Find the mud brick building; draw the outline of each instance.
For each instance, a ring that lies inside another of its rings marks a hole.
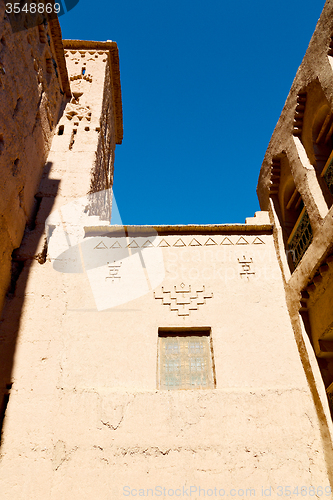
[[[241,224],[165,226],[127,226],[109,224],[116,207],[112,195],[115,150],[123,135],[118,49],[116,43],[63,40],[57,19],[14,33],[1,3],[0,10],[0,164],[2,176],[0,204],[0,297],[2,312],[0,328],[1,449],[0,498],[6,500],[121,499],[125,497],[232,497],[244,499],[250,496],[277,498],[288,496],[289,487],[295,496],[331,498],[333,452],[331,406],[333,386],[333,0],[328,0],[293,84],[271,140],[259,175],[258,192],[261,210]]]

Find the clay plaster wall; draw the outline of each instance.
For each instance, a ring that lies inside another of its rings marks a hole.
[[[65,50],[65,55],[72,94],[66,105],[58,122],[37,193],[39,204],[34,230],[29,232],[14,256],[22,262],[35,258],[42,261],[46,250],[45,222],[51,211],[55,211],[60,206],[93,192],[111,187],[113,180],[114,153],[116,144],[120,142],[118,129],[116,134],[113,90],[110,84],[111,73],[110,69],[109,44],[105,43],[105,50],[83,49],[82,45],[89,48],[92,42],[80,42],[80,51],[76,48]],[[110,219],[109,210],[104,213],[99,212],[97,219]],[[75,48],[75,40],[66,42]],[[94,215],[94,207],[90,206],[90,215]],[[102,41],[98,48],[104,47]]]
[[[61,33],[57,20],[45,25],[12,34],[10,23],[5,13],[5,2],[0,4],[0,163],[1,177],[0,216],[1,249],[0,262],[0,311],[10,281],[11,269],[11,258],[13,250],[19,247],[27,223],[32,224],[33,213],[37,203],[35,196],[46,159],[49,151],[54,129],[58,120],[64,100],[64,92],[68,91],[67,74],[62,66],[61,41]]]
[[[111,184],[113,169],[113,153],[115,149],[114,113],[110,96],[110,71],[108,55],[108,51],[86,50],[66,50],[66,60],[73,97],[66,107],[63,115],[59,122],[57,130],[48,159],[50,170],[47,174],[46,184],[51,179],[58,179],[60,182],[57,199],[61,204],[88,193],[108,188]],[[46,194],[44,190],[44,184],[42,181],[40,191]]]
[[[15,254],[15,261],[17,268],[15,288],[7,298],[3,313],[3,319],[0,337],[0,371],[2,411],[6,400],[3,396],[10,390],[12,377],[15,370],[17,349],[21,341],[21,320],[25,313],[32,314],[35,333],[41,332],[40,341],[44,342],[45,327],[58,329],[62,314],[58,296],[66,297],[66,284],[53,281],[55,276],[45,276],[45,268],[50,263],[46,261],[47,251],[47,234],[45,230],[45,222],[50,213],[59,207],[97,190],[109,187],[112,181],[115,143],[121,143],[122,133],[121,106],[119,71],[117,64],[117,48],[115,43],[98,43],[98,51],[91,48],[96,42],[80,42],[80,51],[74,48],[65,52],[71,88],[67,93],[73,92],[72,97],[66,97],[58,117],[54,120],[55,130],[51,146],[51,134],[47,150],[48,156],[42,156],[40,160],[44,167],[40,169],[38,180],[33,192],[38,200],[33,216],[33,223],[27,227],[21,245],[18,238]],[[43,303],[46,298],[51,309],[44,310],[36,300],[38,294]],[[45,383],[52,382],[54,374],[51,370],[44,378]],[[15,487],[7,491],[11,498],[16,495]],[[94,217],[99,221],[107,216],[106,212]],[[25,490],[23,474],[23,490],[19,488],[17,499]],[[39,290],[48,286],[48,292],[40,295]],[[0,488],[0,498],[8,494]],[[16,147],[21,151],[23,146],[16,141]],[[34,361],[26,359],[31,369]],[[32,276],[39,276],[37,284]],[[27,413],[24,418],[27,424],[29,420]],[[37,287],[32,294],[30,286]],[[76,43],[69,41],[70,48]],[[65,56],[62,48],[62,57],[65,62]],[[18,376],[25,378],[25,373]],[[11,467],[16,467],[13,460]],[[33,492],[31,498],[35,498]]]
[[[308,212],[314,237],[314,241],[294,273],[292,278],[293,284],[292,288],[299,294],[301,289],[306,286],[309,276],[325,257],[328,250],[327,242],[331,240],[330,222],[332,217],[332,210],[328,207],[325,191],[323,193],[322,182],[316,172],[316,163],[311,141],[312,135],[312,125],[314,121],[316,110],[325,104],[333,106],[332,66],[330,62],[333,57],[328,55],[329,47],[333,33],[333,2],[328,0],[325,6],[305,56],[295,78],[279,120],[276,126],[269,145],[261,168],[257,190],[261,207],[270,211],[271,220],[275,222],[277,240],[280,225],[274,204],[270,202],[272,179],[272,163],[275,158],[285,157],[290,167],[291,173],[297,189],[300,194]],[[300,137],[293,134],[296,117],[297,97],[303,92],[308,92],[303,120],[303,131]],[[284,276],[287,282],[290,278],[291,274],[284,255],[286,249],[278,243],[277,247]]]
[[[315,292],[311,294],[311,297],[307,305],[308,313],[310,318],[312,339],[316,354],[322,357],[333,357],[332,352],[322,353],[318,342],[320,338],[327,340],[333,340],[332,336],[333,314],[332,308],[333,296],[333,288],[332,271],[325,274],[324,278],[321,284],[317,286]]]
[[[100,237],[86,230],[86,241],[103,262],[100,285],[109,287],[109,295],[119,295],[118,284],[110,280],[105,284],[108,273],[106,262],[112,262],[119,251],[116,240],[123,249],[131,244],[133,262],[143,252],[150,283],[158,275],[160,282],[141,296],[112,308],[97,310],[99,297],[92,288],[90,273],[62,273],[55,271],[49,257],[43,265],[33,260],[29,272],[25,268],[19,279],[16,295],[9,306],[2,332],[10,331],[12,314],[23,292],[24,300],[12,377],[13,385],[6,414],[2,452],[1,499],[51,499],[76,498],[121,499],[129,489],[164,487],[173,489],[185,487],[254,489],[259,497],[263,487],[272,488],[270,498],[278,498],[278,485],[314,485],[329,486],[319,422],[288,316],[281,273],[276,259],[271,227],[262,213],[242,226],[157,229],[148,246],[139,228],[126,228],[128,236],[108,235],[106,228]],[[162,328],[188,328],[207,327],[211,329],[217,388],[210,390],[162,391],[157,388],[158,330]],[[183,285],[200,294],[204,288],[206,299],[183,315],[182,305],[174,310],[160,297]],[[128,273],[124,260],[120,280],[129,279],[132,284],[128,292],[135,288],[144,268],[138,266]],[[148,266],[155,252],[162,252],[164,275],[161,280],[161,266]],[[191,498],[202,498],[194,491]]]
[[[271,221],[275,224],[274,237],[276,250],[284,281],[288,308],[301,358],[313,395],[323,427],[327,429],[327,449],[332,450],[332,422],[322,377],[324,376],[326,388],[333,380],[332,370],[327,376],[320,372],[314,353],[320,356],[332,356],[332,352],[323,355],[320,351],[318,341],[331,324],[331,296],[333,223],[332,197],[320,173],[323,166],[315,155],[314,144],[319,131],[316,122],[318,115],[324,109],[326,113],[333,108],[332,62],[333,4],[332,0],[327,0],[323,11],[311,40],[307,51],[293,83],[268,147],[260,172],[257,190],[261,208],[269,211]],[[297,190],[300,194],[310,220],[313,236],[313,240],[295,269],[290,269],[287,260],[287,248],[283,230],[283,208],[282,193],[286,161]],[[277,159],[282,159],[281,164],[281,173],[274,177],[273,166]]]
[[[306,154],[304,146],[300,138],[293,135],[297,95],[313,87],[320,87],[321,91],[316,100],[314,95],[309,100],[310,106],[305,113],[303,126],[311,127],[313,118],[313,107],[319,102],[328,103],[332,108],[333,100],[332,67],[329,61],[333,58],[328,55],[331,38],[333,31],[333,0],[328,0],[325,6],[305,56],[295,78],[278,122],[275,128],[262,165],[259,178],[257,192],[262,207],[269,210],[269,197],[271,182],[272,159],[282,153],[287,156],[296,185],[308,210],[311,219],[311,223],[314,231],[320,226],[323,220],[327,216],[328,208],[316,177],[314,164],[314,157],[310,147],[308,147],[310,159]],[[311,134],[304,131],[302,135],[305,139],[305,145],[309,146],[308,141]]]
[[[38,190],[39,170],[33,182],[14,174],[8,183],[14,198],[6,201],[12,207],[24,184],[23,206],[17,209],[16,227],[6,259],[20,242],[36,188],[39,202],[34,228],[28,229],[16,256],[22,266],[13,296],[8,299],[0,329],[2,384],[10,393],[3,430],[0,493],[2,499],[123,499],[124,488],[185,487],[217,488],[243,490],[253,488],[259,497],[265,487],[271,498],[280,498],[278,486],[328,487],[332,478],[327,466],[332,459],[325,394],[295,305],[306,280],[328,249],[319,227],[333,235],[327,207],[313,168],[304,155],[303,146],[291,133],[298,91],[318,77],[317,60],[321,61],[319,80],[328,103],[333,101],[330,86],[332,66],[318,48],[318,42],[328,45],[333,1],[328,2],[306,58],[305,71],[298,74],[264,161],[259,184],[259,198],[275,223],[274,234],[263,213],[247,220],[247,224],[224,227],[158,228],[149,248],[137,228],[117,239],[122,249],[136,241],[129,259],[136,263],[157,249],[162,257],[165,274],[153,287],[150,280],[160,273],[161,266],[152,266],[152,275],[142,265],[122,274],[120,279],[130,281],[129,295],[145,275],[147,291],[112,308],[98,307],[100,301],[121,295],[114,280],[107,281],[110,262],[115,259],[116,237],[102,231],[99,237],[79,226],[78,231],[84,237],[75,256],[83,272],[58,272],[64,256],[54,260],[45,243],[44,223],[49,213],[88,194],[112,185],[115,144],[120,144],[122,135],[119,81],[114,71],[115,43],[66,41],[66,58],[73,97],[68,99],[58,122],[59,105],[50,114],[43,95],[43,70],[37,70],[36,114],[40,103],[40,124],[34,140],[47,153],[55,124],[55,134]],[[163,391],[158,389],[158,328],[187,329],[202,327],[211,329],[217,387],[211,390]],[[291,278],[284,263],[278,221],[269,201],[271,159],[281,153],[281,142],[296,184],[308,209],[314,229],[314,243],[302,265]],[[181,306],[172,310],[163,297],[167,292],[184,286],[205,297],[183,316]],[[31,64],[30,44],[39,53],[38,39],[26,40],[22,32],[11,46],[11,61],[16,51]],[[85,265],[86,242],[103,260],[97,271]],[[92,212],[88,215],[96,226],[108,217]],[[12,134],[22,133],[23,125],[15,117]],[[14,111],[21,93],[17,89],[11,103]],[[1,218],[8,231],[11,213]],[[9,147],[7,166],[16,157]],[[1,161],[5,156],[7,144],[3,137]],[[24,201],[31,182],[31,202]],[[5,56],[8,45],[0,41]],[[35,56],[37,69],[43,61]]]

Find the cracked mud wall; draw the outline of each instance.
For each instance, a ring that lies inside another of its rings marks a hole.
[[[34,372],[33,378],[39,385],[39,368],[46,369],[42,376],[45,393],[51,395],[57,384],[54,378],[55,373],[49,364],[50,357],[45,351],[35,366],[33,358],[27,359],[27,372],[19,374],[17,362],[22,342],[32,348],[32,353],[37,353],[43,344],[42,351],[48,343],[52,351],[55,346],[47,338],[55,326],[57,339],[63,342],[61,331],[63,317],[66,312],[66,294],[69,290],[65,280],[55,283],[53,273],[49,274],[50,260],[47,260],[45,221],[52,210],[80,197],[87,195],[92,189],[107,188],[112,181],[113,162],[115,143],[121,142],[122,132],[119,128],[121,109],[113,110],[115,100],[110,80],[111,64],[110,50],[117,51],[116,44],[110,44],[106,47],[101,42],[99,51],[95,50],[75,50],[66,54],[71,86],[72,97],[65,100],[59,120],[54,120],[55,129],[53,138],[43,152],[37,151],[41,168],[36,179],[33,194],[36,200],[30,221],[23,220],[22,227],[23,240],[17,239],[15,260],[20,264],[15,275],[15,282],[7,298],[0,328],[0,374],[3,392],[10,393],[9,400],[5,415],[2,438],[4,442],[5,429],[10,417],[12,378],[30,377],[28,373]],[[56,471],[72,452],[59,439],[53,450],[53,467]],[[100,176],[99,186],[92,186],[93,171],[102,167],[108,161],[108,176]],[[21,335],[21,327],[27,318],[30,325],[30,331],[34,337],[26,344]],[[29,423],[29,416],[20,404],[20,410],[14,409],[14,419],[20,418],[23,410],[25,423]],[[109,143],[102,152],[98,150],[102,132]],[[14,486],[8,494],[12,497],[16,495],[15,484],[22,479],[27,480],[14,473]],[[82,60],[87,55],[86,71],[77,70],[77,62]],[[27,482],[17,494],[17,498],[29,487]],[[39,37],[40,32],[37,27],[31,36]],[[0,486],[0,496],[4,498],[7,493]],[[22,144],[16,142],[16,147],[22,151]],[[79,76],[86,76],[82,85]],[[118,130],[114,124],[114,120],[118,120]],[[26,176],[29,172],[27,167],[23,172]],[[37,48],[40,49],[39,42],[36,37]],[[42,97],[41,101],[44,105],[47,101]],[[35,389],[31,388],[30,394],[33,395]],[[65,61],[65,56],[62,48],[62,56]],[[14,459],[11,466],[16,467]],[[108,124],[107,131],[103,122]],[[35,170],[38,163],[35,158]],[[51,356],[54,362],[58,358]],[[119,85],[116,80],[112,85]],[[57,278],[62,276],[56,272]],[[57,364],[57,370],[62,364]],[[19,33],[17,37],[24,36]]]
[[[53,133],[65,98],[63,90],[67,75],[56,70],[58,60],[61,64],[61,52],[58,46],[61,41],[60,29],[56,21],[12,34],[10,22],[5,13],[5,3],[0,4],[0,99],[1,103],[0,118],[0,164],[2,184],[0,207],[1,252],[0,259],[0,311],[10,282],[11,270],[11,258],[13,250],[19,248],[26,225],[30,223],[36,201],[34,199],[50,147]],[[48,65],[47,61],[53,60],[55,64]]]
[[[328,181],[325,177],[325,164],[329,167],[332,148],[333,70],[333,0],[327,0],[324,8],[301,65],[298,70],[270,142],[261,168],[257,190],[261,208],[269,211],[271,219],[275,223],[274,234],[276,251],[283,277],[288,308],[299,351],[311,388],[321,423],[327,454],[331,462],[333,435],[332,417],[326,392],[333,383],[333,336],[331,306],[332,288],[333,196]],[[288,218],[288,209],[292,211],[293,201],[287,187],[292,185],[300,203],[303,203],[310,221],[312,238],[297,266],[291,265],[288,238],[293,225]]]
[[[271,498],[279,498],[277,486],[329,487],[330,478],[327,445],[324,441],[320,416],[317,411],[288,314],[283,280],[276,256],[271,228],[265,213],[258,213],[244,225],[205,227],[160,229],[153,246],[162,249],[166,276],[159,286],[122,305],[98,312],[87,273],[61,273],[56,271],[45,251],[43,227],[49,212],[112,182],[114,147],[121,142],[119,100],[115,95],[117,84],[112,65],[114,45],[108,43],[68,41],[65,45],[72,95],[56,128],[51,150],[37,194],[36,218],[16,254],[23,264],[12,296],[8,299],[0,332],[0,341],[3,349],[15,339],[10,384],[10,396],[6,412],[1,453],[0,497],[5,500],[122,499],[125,486],[136,489],[160,486],[170,488],[195,485],[205,488],[255,488],[258,497],[262,488],[272,488]],[[213,390],[158,390],[158,334],[160,328],[187,331],[199,328],[209,329],[212,341],[216,382]],[[170,303],[171,291],[180,290],[205,291],[206,296],[185,307],[186,300]],[[111,243],[107,248],[108,260],[113,256]],[[46,108],[41,114],[41,120],[48,116]],[[22,189],[18,189],[18,199],[23,199]]]
[[[61,179],[60,189],[56,199],[55,208],[86,194],[111,187],[113,169],[112,152],[115,148],[115,134],[113,129],[114,113],[111,100],[109,55],[107,50],[67,49],[65,55],[73,97],[66,107],[57,129],[52,145],[48,160],[52,165],[50,176],[55,179]],[[43,195],[43,180],[39,189]],[[95,177],[100,180],[94,182]]]
[[[124,487],[151,488],[160,485],[172,488],[195,485],[205,488],[255,488],[258,496],[262,486],[273,488],[271,498],[277,498],[277,485],[330,485],[318,418],[299,356],[285,302],[283,284],[275,253],[271,229],[262,234],[253,224],[242,234],[203,234],[203,228],[197,234],[159,234],[153,244],[162,244],[165,267],[165,278],[159,287],[132,301],[108,310],[98,311],[86,274],[65,274],[56,272],[47,259],[45,265],[34,264],[29,275],[13,374],[13,386],[7,411],[2,454],[1,499],[16,499],[120,499],[124,497]],[[158,350],[158,328],[195,328],[211,328],[217,387],[211,390],[162,391],[157,389]],[[181,317],[182,307],[174,311],[158,297],[182,282],[194,290],[204,289],[211,297]],[[242,264],[244,256],[252,260],[250,270]],[[243,275],[244,269],[254,274]]]

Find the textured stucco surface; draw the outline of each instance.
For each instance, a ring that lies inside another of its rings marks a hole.
[[[292,133],[297,94],[306,87],[320,93],[310,101],[303,123],[306,132],[317,107],[331,102],[331,62],[321,49],[330,42],[333,1],[328,1],[265,157],[259,181],[258,193],[263,210],[240,225],[202,226],[108,227],[109,205],[101,211],[101,200],[106,198],[113,181],[114,152],[123,137],[118,55],[116,43],[65,41],[65,54],[60,49],[56,24],[50,32],[65,94],[61,108],[55,81],[47,75],[50,97],[45,88],[39,29],[35,29],[29,42],[26,33],[17,34],[17,43],[0,43],[0,62],[7,65],[18,50],[25,61],[35,53],[34,76],[41,100],[23,104],[24,113],[40,113],[34,175],[31,185],[22,178],[33,170],[17,170],[8,183],[15,199],[22,190],[30,196],[22,207],[9,213],[11,199],[5,200],[6,216],[2,217],[4,229],[11,227],[8,257],[2,259],[6,270],[15,247],[16,287],[8,297],[0,327],[0,371],[2,391],[9,396],[4,422],[1,446],[0,498],[6,500],[120,499],[126,496],[148,496],[147,489],[198,488],[224,490],[224,496],[248,498],[246,491],[252,489],[251,496],[281,498],[281,487],[301,488],[327,488],[332,482],[332,458],[331,425],[324,387],[311,344],[299,315],[301,293],[320,267],[323,279],[318,278],[308,302],[309,315],[318,316],[323,295],[328,304],[331,298],[329,244],[333,232],[327,200],[304,148],[310,144],[306,133],[302,141]],[[216,383],[213,390],[159,390],[159,329],[188,333],[199,328],[210,330]],[[269,199],[272,159],[282,155],[282,183],[292,176],[308,210],[315,238],[295,272],[291,274],[284,253],[284,242],[278,213]],[[3,136],[1,160],[13,161],[16,146],[25,151],[28,139],[9,147]],[[8,105],[20,110],[20,93],[14,84]],[[36,192],[38,201],[32,223],[27,226],[20,246],[24,228]],[[12,122],[14,136],[23,132],[19,112]],[[317,320],[318,329],[332,320],[328,311]],[[72,96],[66,86],[65,59]],[[22,67],[11,71],[14,83]],[[204,496],[192,489],[191,498],[198,499]]]
[[[327,453],[331,457],[332,447],[332,423],[325,390],[333,381],[332,347],[320,348],[320,339],[332,341],[332,316],[331,312],[332,286],[333,198],[323,177],[323,168],[332,148],[331,125],[333,98],[332,76],[333,66],[332,38],[333,34],[333,0],[327,0],[323,11],[304,58],[295,78],[268,147],[260,172],[257,190],[261,208],[269,211],[271,221],[274,222],[274,237],[277,256],[283,276],[288,308],[304,369],[310,385],[322,426]],[[293,212],[292,192],[304,205],[310,220],[313,239],[296,268],[287,264],[288,248],[287,239],[290,233],[290,221],[285,215]]]
[[[0,116],[1,129],[0,136],[0,166],[2,185],[0,208],[1,251],[0,256],[0,310],[10,281],[11,265],[11,255],[14,249],[19,247],[26,226],[37,203],[34,199],[49,150],[55,125],[61,112],[61,106],[65,99],[62,94],[64,85],[67,80],[67,72],[56,71],[52,61],[58,66],[64,56],[59,53],[59,43],[61,46],[61,32],[56,20],[51,26],[45,25],[13,34],[8,19],[5,14],[5,3],[0,4],[0,99],[1,103]],[[53,46],[56,40],[57,47]]]
[[[272,498],[277,498],[277,485],[329,485],[317,416],[292,330],[285,301],[283,284],[270,231],[258,236],[253,225],[252,232],[241,234],[205,234],[203,227],[198,234],[157,234],[149,251],[162,250],[165,269],[164,282],[137,299],[108,310],[98,311],[86,273],[68,274],[56,272],[48,258],[43,265],[33,260],[28,278],[13,371],[13,386],[6,415],[0,488],[2,498],[33,499],[87,498],[112,499],[124,498],[123,487],[150,488],[160,485],[173,488],[194,484],[206,488],[255,488],[259,494],[262,486],[272,487]],[[157,351],[158,331],[160,327],[169,328],[211,327],[217,387],[213,390],[161,391],[157,389]],[[212,297],[183,317],[155,296],[183,283],[195,290],[205,289]],[[252,275],[241,275],[244,257],[250,262]],[[10,308],[3,328],[8,331],[11,317]],[[97,250],[112,258],[112,249]],[[117,283],[110,283],[110,293],[116,293]],[[137,237],[135,241],[142,246],[145,238]],[[111,247],[116,237],[108,237]],[[94,236],[97,245],[101,238]]]
[[[22,220],[21,235],[17,237],[15,257],[16,269],[14,288],[8,297],[4,308],[0,334],[1,356],[0,369],[2,394],[7,393],[13,381],[14,372],[19,373],[20,345],[31,346],[34,357],[39,350],[39,342],[47,342],[45,335],[47,328],[51,337],[57,337],[57,343],[60,339],[62,307],[67,305],[62,300],[66,295],[66,276],[63,281],[47,259],[47,234],[45,230],[45,222],[51,211],[89,193],[110,187],[113,180],[114,144],[121,142],[122,131],[115,127],[115,115],[121,113],[121,103],[118,96],[116,113],[110,73],[119,73],[119,68],[111,69],[110,44],[99,43],[99,49],[94,51],[88,41],[79,50],[73,49],[61,54],[66,60],[72,96],[65,99],[61,112],[53,121],[54,134],[49,133],[45,156],[37,149],[36,154],[41,167],[31,192],[38,200],[35,211],[31,214],[32,223],[26,227],[23,240],[20,246],[26,219]],[[37,466],[38,473],[35,479],[31,475],[31,491],[24,474],[16,470],[12,477],[14,483],[8,488],[1,484],[0,496],[11,498],[37,498],[39,494],[35,489],[43,468]],[[54,398],[54,379],[55,373],[48,372],[41,377],[45,392],[37,406],[45,406],[44,396]],[[39,384],[39,367],[34,371],[34,360],[26,358],[29,374],[24,370],[17,378],[32,377]],[[37,336],[32,342],[25,343],[21,333],[26,312],[32,335]],[[19,402],[20,412],[14,411],[15,417],[24,418],[25,425],[29,424],[30,418]],[[16,468],[15,461],[20,459],[20,452],[12,456],[10,468]],[[113,61],[117,61],[117,46],[112,43]],[[47,410],[56,416],[58,410],[54,407]],[[9,404],[6,413],[6,421],[10,423]],[[31,36],[39,36],[39,30],[35,27]],[[15,147],[22,152],[22,145],[15,141]],[[39,492],[43,499],[43,488],[48,486],[47,481]],[[21,175],[29,175],[28,167]],[[96,218],[102,223],[104,214]],[[16,491],[14,484],[18,481],[20,485]],[[49,327],[52,323],[54,330],[52,335]],[[57,353],[53,361],[58,365]],[[28,36],[20,33],[16,37]],[[25,441],[26,435],[18,439]],[[19,136],[18,128],[14,133]],[[8,201],[7,209],[10,214]],[[47,294],[44,287],[48,288]]]

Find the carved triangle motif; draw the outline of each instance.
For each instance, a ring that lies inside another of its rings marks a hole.
[[[221,245],[233,245],[232,241],[227,237],[225,237],[221,243]]]
[[[179,238],[173,246],[180,247],[186,246],[182,239]]]
[[[191,246],[201,246],[201,242],[200,244],[194,237],[189,244]]]
[[[167,247],[171,246],[164,240],[166,239],[162,239],[158,245],[160,247]]]
[[[245,245],[249,244],[247,240],[243,237],[240,237],[238,241],[235,243],[238,245]]]
[[[139,246],[135,240],[131,240],[133,241],[131,242],[126,246],[129,248],[138,248]]]
[[[264,244],[264,242],[258,237],[256,237],[252,244]]]
[[[107,249],[107,247],[102,240],[96,247],[93,248],[96,249]]]
[[[117,241],[109,248],[122,248],[119,242]]]
[[[154,246],[150,240],[147,240],[142,246],[142,248],[153,247],[154,247]]]
[[[210,238],[205,242],[205,246],[213,245],[217,245],[217,243],[211,238]]]

